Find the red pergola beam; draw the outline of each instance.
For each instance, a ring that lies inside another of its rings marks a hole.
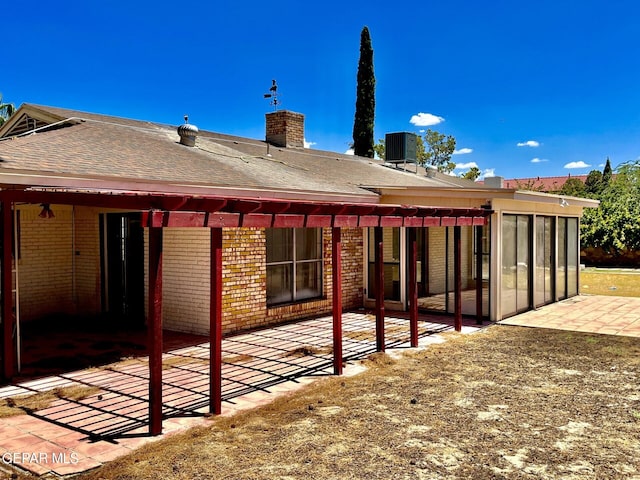
[[[374,231],[375,269],[375,282],[376,286],[375,297],[376,327],[376,351],[381,352],[385,351],[384,313],[384,269],[383,260],[384,256],[383,243],[383,232],[382,227],[375,227]]]
[[[3,342],[3,375],[6,380],[10,380],[14,374],[14,358],[15,352],[13,336],[14,321],[13,308],[12,275],[12,210],[11,203],[7,201],[3,201],[1,206],[2,216],[2,254],[1,256],[2,266],[1,278],[2,282],[2,320],[3,326],[2,330]]]
[[[158,435],[162,433],[162,353],[163,349],[162,322],[162,228],[153,227],[149,229],[148,264],[149,278],[148,313],[148,339],[149,361],[149,431],[151,435]]]
[[[482,325],[483,321],[483,257],[483,243],[482,234],[483,226],[475,226],[476,236],[476,244],[475,248],[476,252],[476,324]]]
[[[210,397],[209,412],[215,414],[221,414],[222,406],[222,313],[222,287],[223,283],[222,254],[222,228],[211,228],[210,237],[211,241],[210,252],[210,373]]]
[[[408,228],[408,263],[409,301],[410,323],[410,343],[412,347],[418,347],[418,303],[417,280],[417,251],[416,228]]]
[[[454,229],[454,300],[455,304],[454,309],[454,325],[455,331],[460,332],[462,329],[462,285],[461,276],[462,278],[461,269],[461,226],[455,226]]]
[[[333,360],[334,374],[341,375],[343,370],[342,347],[342,263],[341,252],[342,248],[341,231],[341,227],[334,227],[332,231],[332,286],[333,292],[332,296],[333,330]]]

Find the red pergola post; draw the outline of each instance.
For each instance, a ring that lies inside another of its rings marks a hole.
[[[384,256],[383,245],[383,231],[382,227],[374,227],[375,259],[375,282],[376,286],[375,299],[376,323],[376,350],[379,352],[385,352],[384,314],[384,267],[383,260]]]
[[[222,228],[211,228],[210,275],[210,388],[210,397],[209,412],[217,415],[221,414],[222,404],[222,285],[223,281],[222,270]]]
[[[483,261],[484,257],[483,252],[483,245],[482,236],[483,226],[476,226],[476,248],[475,246],[476,254],[476,324],[482,325],[483,321]]]
[[[2,256],[1,260],[2,296],[3,348],[3,372],[4,378],[8,380],[12,378],[14,373],[14,359],[15,353],[13,335],[14,322],[13,309],[12,274],[12,203],[5,200],[2,204]]]
[[[418,347],[418,303],[417,280],[417,251],[416,228],[407,228],[408,238],[408,266],[409,298],[410,328],[410,343],[412,347]]]
[[[149,227],[149,252],[148,256],[149,270],[148,319],[149,367],[149,427],[151,435],[158,435],[162,433],[162,357],[163,349],[162,326],[162,259],[163,241],[162,237],[163,231],[161,227]]]
[[[342,263],[341,252],[342,248],[341,231],[341,227],[332,227],[332,256],[333,306],[333,366],[335,375],[341,375],[343,370],[342,347]]]
[[[460,332],[462,328],[462,293],[461,270],[461,226],[454,226],[454,286],[455,292],[454,297],[455,301],[454,326],[456,331]]]

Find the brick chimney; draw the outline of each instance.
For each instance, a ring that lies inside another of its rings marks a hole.
[[[304,148],[304,115],[286,110],[271,112],[266,114],[266,141],[275,146],[283,147]]]

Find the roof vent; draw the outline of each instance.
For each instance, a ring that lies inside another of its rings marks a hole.
[[[399,132],[397,133],[387,133],[385,136],[385,161],[391,163],[417,163],[417,139],[415,134],[407,132]]]
[[[195,125],[188,124],[188,115],[184,116],[185,123],[179,126],[177,130],[180,137],[180,144],[191,147],[195,146],[195,142],[199,131]]]

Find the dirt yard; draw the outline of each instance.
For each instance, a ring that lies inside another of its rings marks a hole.
[[[351,378],[328,377],[289,397],[280,398],[268,406],[228,418],[212,418],[211,428],[201,428],[157,442],[81,477],[87,479],[452,479],[456,478],[487,479],[554,478],[561,479],[640,479],[640,341],[636,338],[604,336],[502,326],[494,326],[472,335],[446,334],[446,342],[395,359],[380,353],[367,360],[369,370]]]

